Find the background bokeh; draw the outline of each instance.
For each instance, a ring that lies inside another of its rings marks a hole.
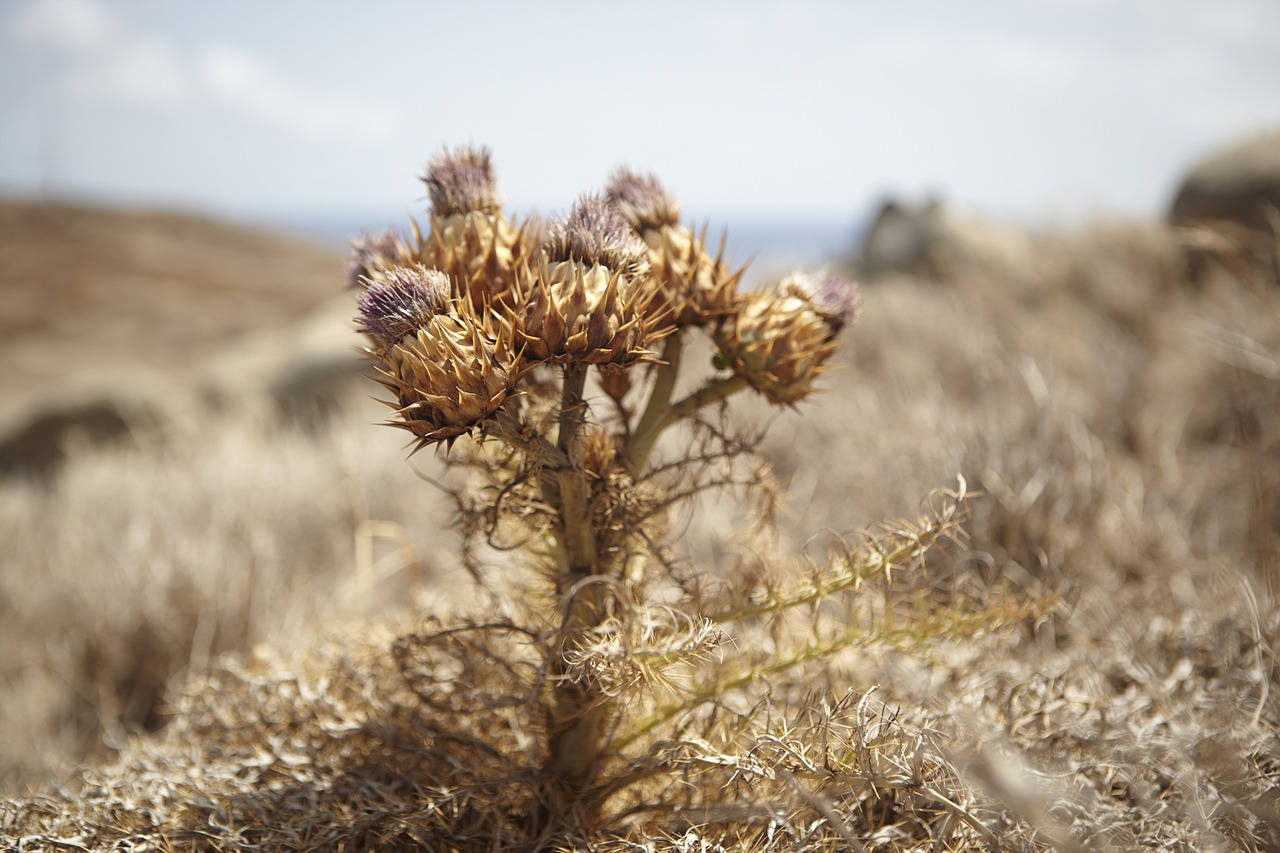
[[[175,3],[164,0],[13,0],[0,9],[0,190],[169,203],[339,235],[383,219],[399,224],[422,190],[414,177],[441,146],[475,142],[493,146],[512,210],[562,211],[621,163],[662,174],[693,216],[733,225],[799,223],[847,232],[884,193],[936,194],[998,215],[1033,220],[1158,213],[1168,203],[1179,171],[1210,147],[1278,120],[1280,6],[1269,0],[1094,2],[1087,0],[865,3],[651,2],[638,6],[565,1],[540,3],[278,2]]]

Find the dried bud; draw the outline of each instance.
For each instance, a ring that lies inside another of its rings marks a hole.
[[[625,367],[618,365],[600,365],[597,374],[601,389],[612,399],[620,404],[631,388],[631,382],[629,374]]]
[[[360,237],[351,240],[351,256],[348,266],[348,285],[353,289],[362,288],[382,271],[410,262],[409,252],[392,230],[386,230],[378,234],[362,233]]]
[[[599,265],[585,266],[578,262],[566,261],[548,265],[544,263],[523,300],[523,310],[513,319],[528,358],[539,361],[578,362],[594,364],[618,364],[631,363],[651,355],[645,348],[651,327],[637,312],[632,295],[633,285],[624,275]]]
[[[524,229],[513,227],[501,213],[473,212],[442,217],[433,215],[429,234],[425,239],[418,235],[418,254],[425,263],[446,272],[455,285],[455,296],[468,296],[478,306],[495,304],[508,297],[514,285],[521,262],[534,251],[526,238]]]
[[[357,321],[359,329],[371,338],[379,350],[384,350],[425,325],[433,316],[447,310],[450,301],[451,289],[447,276],[439,271],[416,266],[394,268],[384,272],[380,278],[368,281],[357,302],[358,312]]]
[[[565,220],[553,223],[546,241],[544,260],[526,281],[517,301],[521,307],[512,319],[529,358],[537,360],[572,361],[595,364],[629,364],[652,355],[646,349],[659,319],[639,310],[652,299],[644,246],[621,216],[596,195],[582,198]]]
[[[415,229],[417,255],[425,264],[444,271],[456,285],[455,295],[468,297],[478,306],[495,304],[510,295],[519,263],[533,252],[524,228],[513,226],[502,213],[502,199],[498,193],[487,148],[464,148],[452,153],[447,151],[433,159],[424,178],[432,203],[430,230],[425,238]]]
[[[501,329],[494,335],[464,302],[454,302],[451,311],[433,314],[421,327],[389,348],[380,358],[381,383],[397,396],[392,405],[399,419],[390,423],[416,434],[419,448],[438,441],[449,442],[473,430],[494,414],[514,389],[520,374],[510,336]]]
[[[429,161],[426,174],[422,179],[426,185],[434,214],[443,217],[477,211],[494,214],[501,210],[503,201],[498,192],[491,164],[491,151],[486,147],[475,148],[465,147],[453,153],[446,150]]]
[[[639,174],[621,167],[613,173],[606,188],[605,199],[607,203],[617,209],[639,234],[643,236],[645,232],[679,224],[680,206],[675,197],[662,186],[655,176]]]
[[[600,196],[588,195],[581,198],[566,218],[552,224],[545,248],[549,260],[553,262],[577,261],[585,265],[599,265],[624,274],[633,279],[642,274],[647,263],[647,252],[644,244],[636,235],[627,220]]]
[[[679,222],[679,205],[674,196],[663,187],[655,177],[620,169],[614,173],[606,190],[606,199],[632,226],[645,243],[651,276],[654,280],[653,300],[643,308],[648,313],[664,315],[669,323],[677,327],[704,326],[716,321],[733,307],[742,270],[732,272],[723,261],[723,241],[719,252],[713,257],[706,251],[705,234],[700,237]]]
[[[723,260],[723,241],[715,257],[708,253],[704,234],[701,238],[685,226],[673,225],[646,232],[651,276],[655,283],[653,301],[645,308],[649,312],[665,315],[675,327],[708,326],[733,310],[737,296],[737,287],[745,267],[732,271]]]
[[[856,318],[858,299],[857,285],[829,276],[796,274],[781,282],[775,290],[752,293],[741,300],[736,311],[727,317],[715,335],[720,351],[719,359],[774,403],[793,404],[812,392],[814,383],[835,348],[837,333]]]
[[[825,272],[816,274],[796,273],[780,283],[779,289],[789,294],[808,299],[814,309],[828,321],[835,333],[856,322],[861,306],[861,294],[857,285]]]

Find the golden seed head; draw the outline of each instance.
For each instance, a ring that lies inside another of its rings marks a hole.
[[[543,262],[522,300],[523,309],[513,319],[528,358],[535,361],[580,362],[594,364],[619,364],[630,363],[651,355],[645,348],[652,327],[637,313],[632,282],[621,273],[598,264],[588,266],[576,261]]]
[[[665,189],[654,175],[637,173],[625,168],[618,168],[611,177],[606,187],[605,199],[608,204],[618,210],[639,234],[643,236],[645,232],[679,224],[680,206],[674,195]]]
[[[469,296],[477,306],[494,304],[508,296],[513,286],[521,260],[530,254],[532,248],[526,239],[525,229],[514,227],[500,212],[472,211],[444,216],[432,215],[428,237],[421,240],[418,251],[424,262],[447,273],[455,284],[457,297]]]
[[[511,319],[530,360],[570,361],[594,364],[629,364],[653,356],[645,347],[651,342],[660,319],[642,310],[652,299],[645,248],[624,219],[597,196],[584,196],[567,217],[551,226],[539,264],[525,266]]]
[[[669,225],[645,232],[651,276],[654,280],[654,298],[647,310],[668,315],[670,323],[678,327],[705,326],[712,324],[733,310],[737,297],[737,286],[745,267],[733,272],[723,260],[723,248],[713,257],[707,250],[705,240],[686,227],[678,225]]]
[[[857,287],[834,277],[796,274],[783,281],[774,290],[755,292],[741,299],[735,312],[727,316],[715,334],[721,360],[774,403],[793,404],[812,392],[814,382],[825,368],[825,363],[834,351],[838,332],[856,318],[858,300]]]
[[[505,328],[493,330],[471,310],[469,302],[453,300],[448,311],[434,314],[410,334],[379,355],[381,381],[397,398],[391,404],[399,418],[390,422],[417,435],[420,447],[437,441],[450,441],[474,429],[495,413],[513,391],[519,376],[516,354]]]
[[[548,259],[552,262],[576,261],[583,265],[600,265],[634,280],[646,273],[647,261],[646,247],[623,216],[599,195],[587,195],[580,198],[567,217],[552,223],[544,246]]]
[[[498,192],[491,161],[491,151],[486,147],[464,147],[452,152],[445,150],[430,160],[423,180],[427,187],[433,213],[441,217],[477,211],[497,214],[502,208],[503,200]]]

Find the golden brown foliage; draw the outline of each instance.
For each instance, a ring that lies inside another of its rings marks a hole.
[[[538,832],[535,784],[545,732],[530,706],[548,674],[538,647],[555,629],[521,607],[546,581],[493,550],[475,554],[478,587],[458,568],[438,563],[418,608],[439,618],[376,616],[377,585],[352,583],[334,600],[268,597],[268,618],[325,622],[320,632],[257,631],[185,690],[162,732],[123,743],[119,757],[65,788],[17,797],[0,809],[0,830],[18,847],[226,849],[496,849],[697,850],[1276,849],[1280,776],[1276,585],[1280,472],[1280,295],[1227,272],[1187,288],[1173,234],[1153,227],[1108,224],[1083,233],[1037,238],[1034,269],[958,268],[945,281],[897,280],[865,293],[864,324],[816,394],[763,445],[789,488],[779,539],[747,534],[739,501],[705,501],[666,522],[677,537],[665,553],[672,595],[697,601],[696,614],[649,600],[607,623],[568,662],[627,701],[607,761],[609,783],[599,813],[549,835]],[[328,438],[244,435],[231,457],[254,461],[288,450],[279,468],[243,463],[215,493],[233,495],[265,470],[311,470],[296,499],[256,528],[231,505],[209,537],[278,536],[285,569],[302,560],[340,575],[349,556],[322,556],[335,531],[351,542],[352,524],[303,524],[297,507],[358,515],[315,487],[326,455],[360,448],[352,479],[375,496],[362,518],[399,520],[428,554],[434,529],[413,520],[433,511],[429,493],[400,477],[395,447],[368,448],[365,430],[333,424]],[[133,496],[143,515],[179,526],[181,483],[160,478],[167,462],[137,453],[81,460],[49,494],[5,487],[2,506],[20,566],[91,564],[97,542],[118,540],[118,521],[42,556],[39,548],[111,504],[126,470],[170,485],[166,502]],[[174,582],[143,571],[184,537],[128,550],[116,572],[154,591]],[[87,617],[102,649],[124,650],[128,635],[110,611],[123,600],[101,589],[106,612]],[[918,498],[959,471],[977,492],[963,503],[940,495],[916,517]],[[238,567],[211,554],[191,562],[214,577],[233,578],[262,553],[248,546]],[[743,429],[709,417],[690,434],[672,429],[664,440],[678,447],[701,431]],[[750,472],[722,470],[709,451],[706,477],[760,483]],[[6,573],[6,599],[23,603],[34,595]],[[207,613],[217,591],[197,587],[192,613]],[[251,611],[231,595],[214,624]],[[510,547],[517,528],[490,531],[493,546]],[[746,425],[769,417],[763,405],[733,418]],[[245,643],[267,637],[276,650],[250,655]],[[193,505],[209,493],[190,484]]]

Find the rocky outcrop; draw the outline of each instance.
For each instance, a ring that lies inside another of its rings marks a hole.
[[[995,265],[1005,268],[1018,268],[1030,262],[1032,256],[1029,235],[1022,230],[988,219],[959,211],[936,199],[930,199],[918,204],[892,199],[884,202],[874,218],[855,261],[855,267],[860,277],[871,281],[892,272],[937,279],[946,279],[965,269]]]
[[[1280,248],[1280,127],[1230,144],[1211,153],[1192,166],[1180,184],[1167,216],[1171,224],[1186,229],[1189,269],[1194,278],[1201,278],[1216,261],[1238,266],[1240,260],[1273,282],[1280,276],[1278,252]]]

